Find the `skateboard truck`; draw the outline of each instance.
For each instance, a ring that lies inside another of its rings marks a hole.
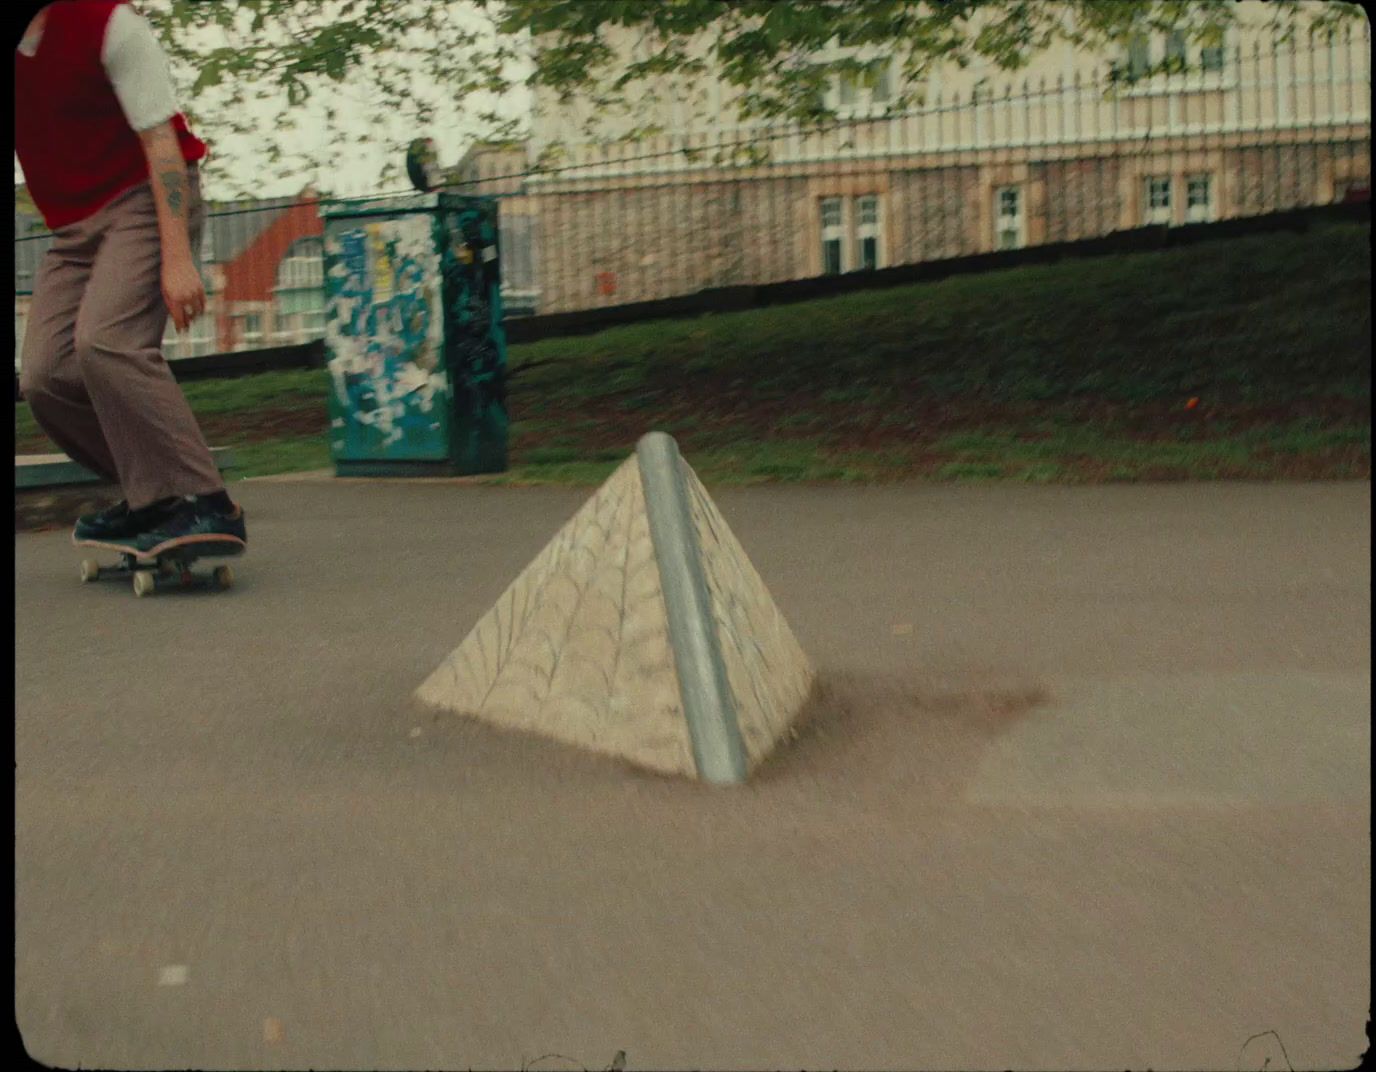
[[[230,565],[217,566],[207,575],[193,572],[191,567],[200,557],[219,557],[242,553],[243,545],[236,542],[177,546],[151,557],[142,557],[136,552],[107,544],[88,542],[81,545],[118,551],[120,560],[117,566],[103,566],[95,559],[84,559],[79,567],[82,583],[92,583],[108,577],[131,577],[133,590],[137,597],[145,597],[165,588],[175,587],[184,590],[199,588],[226,590],[234,585],[234,576]]]

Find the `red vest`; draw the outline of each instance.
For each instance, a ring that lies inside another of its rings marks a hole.
[[[50,4],[36,57],[15,51],[15,148],[31,197],[50,228],[60,228],[88,218],[122,194],[149,179],[149,169],[141,140],[128,123],[100,58],[110,16],[122,0],[63,0]],[[208,147],[190,133],[182,114],[172,120],[187,164],[205,158]]]

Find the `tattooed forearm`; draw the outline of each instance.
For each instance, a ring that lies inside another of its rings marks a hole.
[[[185,220],[186,212],[186,191],[187,183],[185,169],[164,171],[160,174],[159,179],[162,185],[167,201],[167,205],[173,216]]]
[[[187,167],[182,156],[176,133],[171,123],[166,123],[140,134],[149,166],[150,184],[157,209],[165,256],[189,255],[189,238],[188,231],[191,197]]]

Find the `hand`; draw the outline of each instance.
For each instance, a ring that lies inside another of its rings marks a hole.
[[[163,296],[172,320],[178,332],[185,332],[194,320],[204,313],[206,305],[206,295],[203,281],[190,258],[164,258],[162,273],[162,286]]]

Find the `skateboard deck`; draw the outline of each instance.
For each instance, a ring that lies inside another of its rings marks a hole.
[[[233,573],[229,565],[216,566],[209,575],[194,573],[191,566],[200,559],[234,557],[246,552],[246,543],[234,537],[210,537],[199,535],[162,544],[152,552],[140,552],[127,544],[111,541],[73,541],[77,546],[113,552],[120,556],[119,565],[103,567],[97,560],[88,558],[81,562],[81,579],[85,584],[111,577],[131,577],[135,596],[144,597],[171,586],[179,589],[208,588],[224,590],[233,586]]]

